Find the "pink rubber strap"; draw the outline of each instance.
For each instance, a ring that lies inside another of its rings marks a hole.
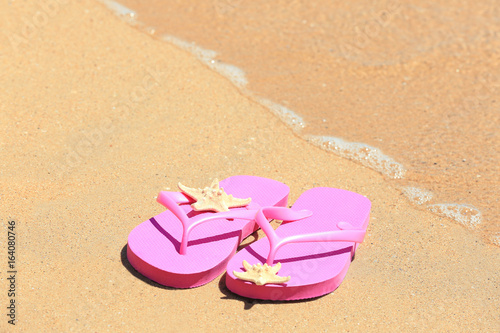
[[[193,203],[195,201],[185,194],[181,192],[167,191],[161,191],[158,196],[157,198],[157,202],[161,203],[161,202],[166,195],[176,203],[179,204]]]
[[[282,238],[277,235],[275,231],[268,222],[268,218],[288,221],[302,219],[311,216],[311,212],[307,210],[298,211],[294,211],[288,208],[276,207],[263,207],[258,212],[256,216],[256,221],[266,235],[270,243],[270,249],[266,263],[269,265],[273,264],[276,253],[282,246],[290,243],[313,242],[320,242],[343,241],[360,243],[363,241],[366,231],[353,229],[352,225],[346,222],[339,222],[337,225],[341,230],[326,232],[298,235]]]
[[[259,205],[254,204],[251,210],[242,210],[214,213],[208,216],[198,216],[190,219],[185,212],[177,205],[180,203],[190,203],[194,201],[181,192],[173,192],[163,191],[158,194],[157,201],[158,202],[167,208],[181,221],[183,228],[183,233],[179,253],[182,255],[186,254],[188,241],[190,232],[197,226],[208,221],[220,219],[235,219],[254,220]]]

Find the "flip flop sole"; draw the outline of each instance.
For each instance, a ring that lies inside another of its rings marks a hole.
[[[236,278],[232,271],[245,272],[242,263],[244,259],[250,264],[265,263],[268,255],[270,246],[267,239],[262,239],[244,248],[231,259],[228,264],[226,278],[226,284],[229,290],[244,297],[273,300],[296,300],[317,297],[334,291],[344,279],[350,264],[356,245],[351,242],[319,242],[293,243],[283,246],[277,253],[273,264],[282,263],[278,276],[291,276],[291,280],[284,284],[267,284],[262,286]],[[355,228],[366,230],[368,223],[371,204],[369,200],[363,196],[352,192],[339,189],[327,188],[314,188],[303,193],[293,206],[294,211],[306,209],[312,211],[313,215],[305,219],[280,225],[276,230],[276,234],[281,237],[341,230],[336,226],[340,222],[348,222]]]

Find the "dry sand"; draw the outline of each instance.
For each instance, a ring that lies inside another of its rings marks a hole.
[[[376,172],[318,149],[297,138],[267,110],[243,97],[230,82],[200,64],[193,56],[170,45],[152,39],[124,24],[97,2],[84,0],[52,6],[44,21],[41,6],[18,1],[0,3],[0,16],[4,34],[0,35],[2,159],[0,184],[2,225],[13,219],[17,224],[17,322],[15,328],[7,324],[7,317],[2,315],[0,331],[107,331],[162,332],[180,329],[250,331],[276,330],[387,331],[498,331],[500,327],[499,306],[499,248],[481,242],[479,236],[447,220],[415,209]],[[278,179],[291,187],[291,204],[304,190],[316,186],[333,186],[359,192],[372,200],[373,208],[369,231],[342,285],[333,293],[311,301],[280,303],[254,301],[238,297],[227,290],[221,278],[193,290],[176,290],[159,286],[136,275],[124,257],[127,235],[136,225],[162,211],[154,195],[182,180],[201,187],[214,177],[222,178],[238,174],[250,174]],[[6,229],[0,239],[3,251],[1,305],[6,313]]]

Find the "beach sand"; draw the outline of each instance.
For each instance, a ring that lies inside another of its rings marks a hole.
[[[483,242],[480,236],[451,221],[414,208],[376,172],[312,146],[297,137],[270,112],[241,94],[229,81],[204,66],[189,53],[153,39],[123,23],[98,2],[83,0],[74,2],[53,2],[50,8],[23,2],[0,3],[0,15],[4,34],[0,34],[1,106],[0,127],[2,132],[0,194],[0,210],[5,231],[0,238],[4,255],[1,277],[2,308],[6,311],[7,222],[16,220],[16,291],[17,327],[10,326],[4,313],[0,331],[48,332],[53,331],[139,332],[188,330],[231,331],[297,330],[366,331],[499,331],[499,276],[500,250]],[[225,288],[222,276],[202,287],[188,290],[167,289],[139,276],[128,264],[125,253],[127,236],[136,225],[164,210],[154,199],[159,191],[174,188],[179,180],[194,186],[204,186],[214,177],[221,179],[241,173],[273,178],[291,186],[290,204],[304,191],[315,186],[334,186],[367,195],[373,206],[368,233],[340,287],[331,294],[309,301],[281,303],[248,300],[234,295]]]

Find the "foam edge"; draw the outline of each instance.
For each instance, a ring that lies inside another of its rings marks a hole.
[[[349,142],[337,137],[325,136],[305,135],[304,138],[313,145],[347,159],[355,161],[384,175],[393,179],[400,179],[404,177],[406,170],[403,165],[386,155],[382,153],[380,149],[368,145],[363,143],[353,142]]]
[[[126,18],[127,21],[131,23],[136,23],[135,18],[137,15],[135,11],[117,2],[110,0],[97,0],[102,3],[109,9],[117,15],[123,18]]]
[[[462,204],[435,204],[427,205],[427,208],[432,212],[440,216],[446,217],[451,219],[455,221],[469,229],[476,229],[482,222],[482,215],[480,211],[474,207],[470,205]]]

